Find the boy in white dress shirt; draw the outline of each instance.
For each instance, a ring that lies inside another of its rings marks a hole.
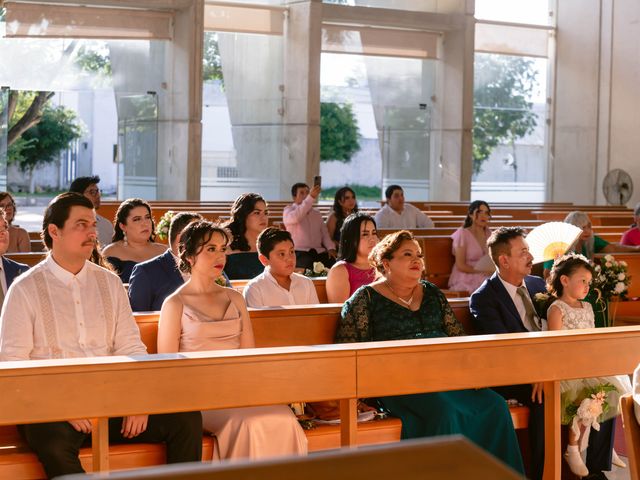
[[[126,294],[118,277],[111,272],[87,260],[96,245],[96,215],[92,202],[78,193],[68,192],[54,198],[45,211],[42,237],[50,252],[47,258],[15,280],[7,292],[0,320],[0,361],[124,355],[146,355],[146,347],[142,342]],[[137,415],[109,419],[109,438],[116,443],[166,442],[167,447],[167,463],[200,461],[202,453],[202,420],[200,411],[158,415]],[[19,431],[41,462],[48,477],[84,472],[78,457],[79,450],[91,434],[92,426],[89,419],[70,419],[66,421],[17,426]]]
[[[314,304],[318,303],[318,297],[312,280],[302,275],[295,273],[296,259],[294,244],[290,233],[273,227],[268,227],[257,237],[257,247],[260,261],[266,267],[263,273],[251,280],[245,288],[243,294],[248,307],[256,308],[274,306]]]

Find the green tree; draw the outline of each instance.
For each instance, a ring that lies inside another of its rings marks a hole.
[[[321,143],[320,160],[324,161],[337,160],[345,163],[349,162],[354,154],[360,149],[359,140],[359,131],[356,118],[350,104],[345,104],[341,105],[331,102],[321,103],[321,118],[320,122],[321,130]]]
[[[29,192],[34,192],[33,172],[38,167],[54,161],[59,153],[68,148],[71,143],[82,135],[82,126],[78,123],[75,112],[62,106],[53,107],[48,105],[43,108],[41,117],[37,123],[26,131],[8,147],[8,162],[15,165],[29,177]],[[38,94],[34,92],[23,92],[25,99],[23,105],[30,105],[29,96]],[[19,108],[16,116],[18,122],[22,117]]]
[[[509,144],[513,147],[516,140],[532,133],[537,124],[535,115],[532,109],[533,104],[529,101],[535,89],[537,73],[534,68],[533,61],[525,58],[490,54],[476,54],[475,59],[473,151],[473,169],[475,174],[481,172],[483,162],[488,159],[494,148],[501,144]]]
[[[219,51],[217,33],[215,32],[205,32],[204,38],[203,55],[203,81],[212,80],[218,80],[223,81],[223,76],[221,63],[221,59]]]

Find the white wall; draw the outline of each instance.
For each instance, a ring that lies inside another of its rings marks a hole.
[[[580,204],[605,203],[601,190],[602,179],[609,170],[619,168],[626,170],[636,181],[635,193],[627,204],[631,206],[640,200],[640,163],[636,158],[640,149],[640,88],[640,2],[634,0],[587,0],[563,0],[558,2],[557,29],[557,60],[555,117],[553,127],[554,140],[548,178],[550,201],[569,201]]]

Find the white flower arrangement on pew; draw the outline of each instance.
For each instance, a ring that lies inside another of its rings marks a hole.
[[[595,273],[592,283],[592,288],[598,291],[600,299],[605,302],[609,302],[614,297],[621,299],[625,299],[630,284],[631,278],[628,274],[628,267],[626,261],[616,261],[612,255],[605,255],[600,264],[594,267]]]
[[[303,276],[310,277],[325,277],[329,274],[329,269],[321,262],[313,262],[313,269],[306,269]]]
[[[167,241],[168,239],[171,220],[176,213],[176,212],[169,210],[162,216],[156,228],[156,234],[159,239],[163,241]]]

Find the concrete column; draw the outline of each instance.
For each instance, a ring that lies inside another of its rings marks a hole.
[[[473,4],[465,12],[464,28],[446,32],[443,37],[441,60],[438,73],[438,93],[435,100],[434,119],[432,126],[432,137],[436,140],[432,146],[431,179],[431,200],[447,201],[468,200],[470,196],[472,169],[473,82],[474,42],[475,21],[473,15]]]
[[[288,4],[289,12],[285,25],[284,84],[283,149],[280,170],[280,199],[287,199],[291,197],[290,189],[292,184],[299,181],[311,182],[313,176],[318,174],[320,157],[320,69],[322,4],[320,0],[305,0]]]
[[[174,23],[174,35],[170,62],[168,66],[171,72],[171,83],[165,105],[171,113],[160,122],[158,140],[159,145],[158,172],[158,199],[185,199],[196,200],[200,199],[202,114],[202,65],[204,0],[192,0],[189,5],[175,12]],[[163,111],[160,107],[161,116]]]
[[[551,201],[569,201],[577,203],[594,203],[596,198],[597,181],[595,167],[597,163],[598,129],[606,129],[605,125],[598,125],[599,105],[599,77],[600,67],[598,59],[601,44],[600,27],[600,0],[563,0],[558,2],[557,19],[557,36],[554,143],[551,149],[551,159],[549,164]]]

